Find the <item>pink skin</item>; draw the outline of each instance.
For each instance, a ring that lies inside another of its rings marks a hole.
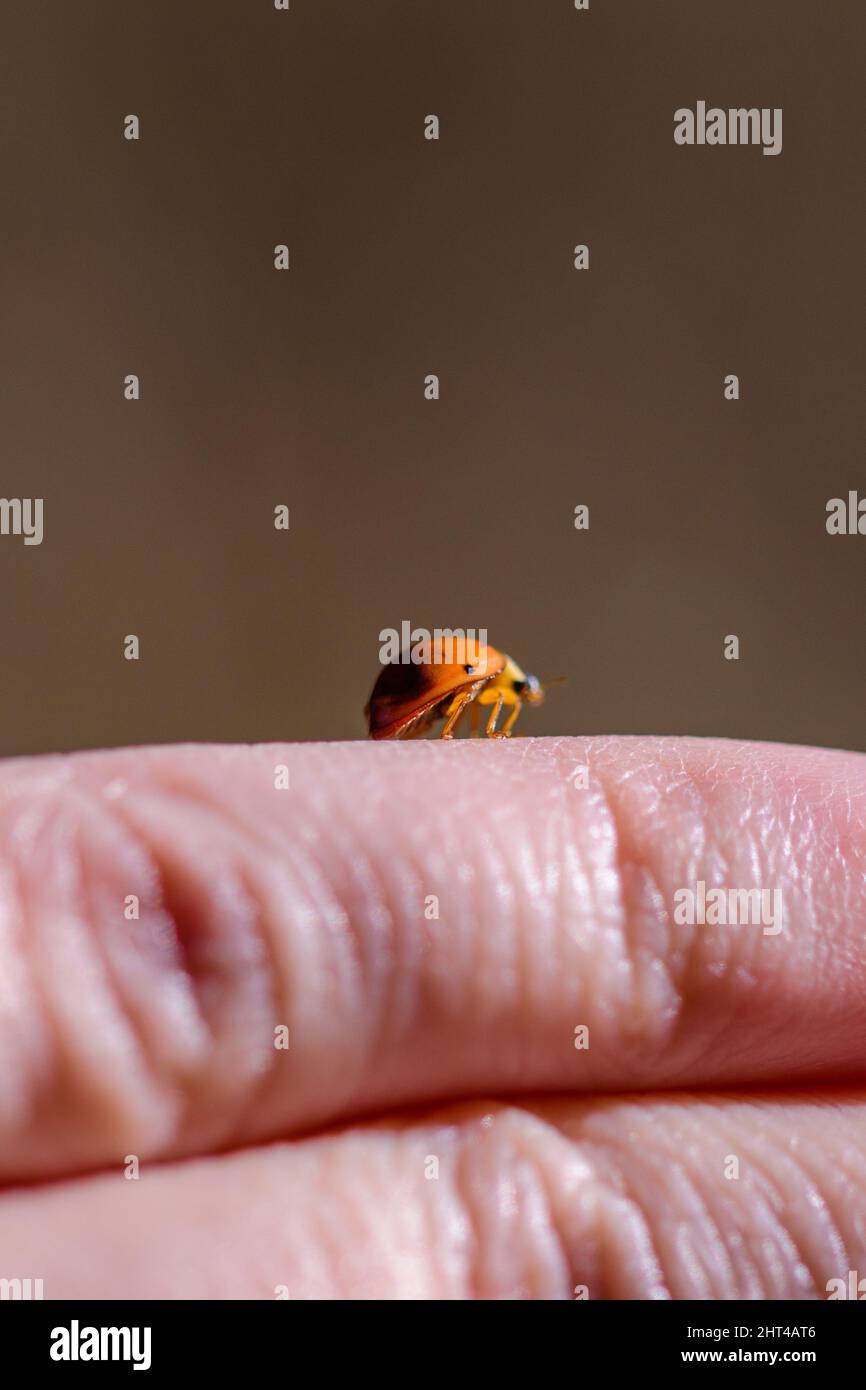
[[[558,1297],[585,1286],[591,1297],[826,1297],[826,1281],[866,1267],[866,757],[850,753],[698,740],[593,738],[489,742],[156,748],[6,762],[0,781],[0,1277],[43,1277],[47,1297],[292,1297]],[[711,886],[781,889],[783,927],[677,925],[673,895],[701,879]],[[140,1181],[123,1180],[127,1155],[140,1159]],[[278,1026],[289,1027],[290,1048],[273,1047]],[[284,763],[290,788],[274,787]],[[139,918],[123,913],[135,894]],[[590,1046],[574,1046],[583,1024]]]

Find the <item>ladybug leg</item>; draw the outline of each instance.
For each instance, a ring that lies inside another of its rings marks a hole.
[[[450,739],[454,737],[453,731],[468,702],[474,699],[477,692],[475,688],[471,689],[456,697],[444,727],[441,734],[441,739]]]
[[[521,701],[517,699],[498,736],[504,737],[508,737],[522,707]]]
[[[497,692],[495,702],[486,726],[486,737],[491,738],[501,736],[496,734],[495,729],[496,722],[502,708],[504,698],[501,692]]]

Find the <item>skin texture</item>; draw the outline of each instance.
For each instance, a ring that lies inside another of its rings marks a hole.
[[[574,1298],[807,1298],[826,1297],[827,1281],[866,1267],[866,756],[832,751],[701,740],[605,738],[142,749],[6,762],[0,770],[0,1277],[42,1277],[49,1297],[235,1297]],[[783,929],[676,924],[673,894],[701,879],[709,886],[781,889]],[[138,1182],[122,1176],[128,1154],[141,1162]],[[289,1027],[290,1048],[274,1049],[278,1026]]]

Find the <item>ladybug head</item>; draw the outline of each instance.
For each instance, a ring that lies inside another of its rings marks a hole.
[[[525,675],[513,682],[514,691],[526,702],[532,704],[540,704],[544,698],[544,690],[538,678],[532,675]]]

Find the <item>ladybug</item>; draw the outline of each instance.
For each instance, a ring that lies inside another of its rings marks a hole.
[[[479,706],[492,706],[485,728],[487,738],[508,737],[524,703],[540,704],[544,697],[544,688],[537,678],[527,674],[507,655],[488,645],[466,642],[462,662],[443,663],[407,662],[386,664],[382,667],[365,710],[370,736],[375,739],[419,737],[441,719],[445,719],[440,738],[451,739],[462,716],[468,711],[473,734],[478,731]],[[510,710],[500,730],[495,727],[504,706]]]

